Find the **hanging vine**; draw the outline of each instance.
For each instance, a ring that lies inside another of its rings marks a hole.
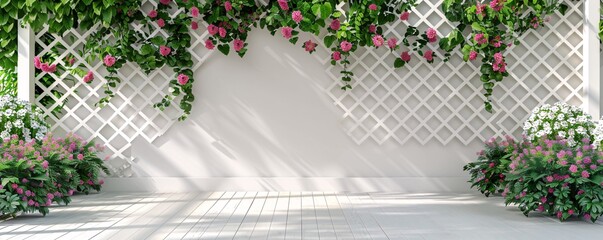
[[[191,41],[190,31],[196,31],[201,21],[208,23],[209,38],[203,40],[207,49],[216,49],[224,54],[234,52],[243,58],[248,50],[247,39],[249,32],[256,28],[266,29],[273,35],[280,35],[293,44],[299,44],[302,31],[323,38],[321,43],[315,42],[311,39],[303,39],[301,46],[306,52],[313,53],[318,45],[322,44],[331,51],[331,64],[341,66],[342,89],[351,89],[353,73],[349,68],[352,53],[361,47],[388,47],[397,57],[393,64],[395,68],[404,67],[415,55],[431,64],[437,56],[432,49],[438,46],[446,52],[442,58],[446,61],[453,49],[460,48],[466,61],[472,61],[482,57],[481,78],[483,83],[486,110],[492,111],[491,97],[494,85],[508,75],[506,62],[503,53],[514,44],[519,44],[518,38],[528,30],[540,27],[546,23],[548,15],[556,11],[564,13],[567,8],[561,1],[536,0],[532,1],[498,0],[479,2],[464,0],[445,0],[442,6],[447,18],[458,25],[449,35],[439,40],[437,29],[421,29],[409,25],[408,20],[412,15],[416,0],[310,0],[303,1],[271,0],[258,3],[254,0],[218,0],[205,2],[184,0],[159,0],[151,11],[144,12],[141,8],[142,0],[112,0],[20,1],[0,0],[0,6],[9,6],[7,15],[0,15],[0,22],[11,22],[21,18],[37,31],[47,24],[49,32],[61,34],[72,28],[89,29],[96,25],[95,31],[87,40],[81,52],[89,62],[101,60],[109,73],[105,78],[104,97],[97,103],[102,107],[108,103],[121,80],[117,76],[118,70],[129,62],[136,63],[147,73],[167,65],[175,72],[169,83],[169,92],[154,106],[162,110],[177,101],[184,114],[178,120],[184,120],[190,114],[194,97],[192,90],[194,79],[192,69],[193,64],[190,51]],[[385,36],[384,26],[395,21],[403,21],[407,26],[402,39]],[[10,33],[13,29],[4,29],[0,34],[0,44],[11,45]],[[83,82],[91,82],[95,76],[89,72],[80,71]],[[158,29],[165,32],[167,37],[152,34]],[[1,65],[10,67],[11,61],[5,61]]]

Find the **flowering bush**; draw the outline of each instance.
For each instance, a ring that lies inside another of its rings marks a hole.
[[[54,138],[50,135],[45,136],[41,141],[32,140],[27,142],[14,135],[9,139],[5,139],[0,145],[0,204],[0,214],[15,214],[20,211],[27,212],[39,212],[45,215],[48,211],[48,207],[54,202],[61,204],[67,204],[71,201],[70,197],[76,191],[88,194],[92,189],[100,191],[103,180],[99,179],[101,170],[108,174],[108,169],[103,165],[103,161],[97,157],[97,153],[103,150],[103,147],[82,141],[80,137],[70,134],[64,139]]]
[[[530,212],[537,211],[557,216],[562,221],[574,215],[582,215],[586,220],[596,221],[603,213],[603,152],[598,151],[591,145],[588,138],[584,139],[582,148],[569,145],[569,141],[564,139],[556,140],[550,140],[546,138],[540,138],[537,142],[533,143],[526,141],[516,144],[512,157],[512,162],[509,166],[511,170],[506,176],[507,185],[503,193],[506,204],[517,204],[522,212],[527,216]]]
[[[553,105],[546,104],[540,107],[535,108],[529,118],[525,123],[523,128],[528,140],[536,142],[545,135],[548,139],[556,139],[558,136],[568,140],[568,145],[574,147],[585,138],[592,142],[594,139],[592,133],[595,129],[595,125],[592,121],[591,116],[583,112],[581,108],[560,102]]]
[[[44,119],[43,114],[40,110],[28,103],[11,96],[0,96],[0,139],[4,139],[8,138],[12,135],[16,135],[28,142],[33,138],[40,140],[43,138],[48,130],[48,126]]]
[[[476,187],[480,192],[486,196],[494,193],[501,192],[505,185],[505,177],[504,173],[507,173],[510,162],[510,156],[516,142],[509,136],[504,140],[498,143],[494,137],[485,142],[485,149],[478,152],[478,157],[477,161],[468,164],[463,167],[464,171],[469,171],[471,187]]]

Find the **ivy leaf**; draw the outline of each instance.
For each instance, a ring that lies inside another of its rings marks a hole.
[[[559,11],[562,15],[566,15],[565,14],[568,8],[568,5],[564,4],[560,4],[559,7]]]
[[[394,62],[394,67],[397,68],[403,67],[405,64],[405,63],[401,58],[397,58]]]
[[[146,44],[141,47],[141,54],[144,55],[148,55],[156,51],[155,50],[151,45],[150,45]]]
[[[333,43],[336,39],[336,36],[332,35],[328,35],[330,36],[325,36],[323,42],[324,40],[325,47],[330,48]]]
[[[326,19],[331,15],[332,11],[332,7],[330,3],[329,2],[325,2],[320,8],[321,16],[322,19]]]
[[[223,53],[224,55],[228,55],[230,50],[230,46],[226,44],[221,44],[223,45],[218,45],[218,47],[217,47],[219,51]]]

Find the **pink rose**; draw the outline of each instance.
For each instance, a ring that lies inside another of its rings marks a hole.
[[[585,170],[583,172],[582,170],[581,176],[584,178],[589,178],[590,176],[589,172]]]
[[[228,12],[232,10],[232,5],[230,1],[226,1],[225,3],[224,1],[224,6],[226,11]]]
[[[369,7],[370,10],[375,11],[377,10],[377,5],[375,4],[370,4]]]
[[[281,9],[285,11],[288,11],[289,9],[288,3],[287,0],[278,0],[278,3]]]
[[[478,54],[477,53],[476,51],[471,51],[469,55],[469,60],[470,60],[472,61],[476,59]]]
[[[191,16],[195,18],[199,17],[199,9],[197,7],[193,6],[190,10]]]
[[[372,41],[375,46],[378,47],[382,46],[384,44],[384,40],[382,36],[380,35],[376,35],[372,37]]]
[[[405,51],[401,53],[401,59],[405,62],[409,62],[411,60],[411,56],[408,51]]]
[[[69,196],[73,195],[74,191],[73,189],[69,189],[68,192],[68,194]]]
[[[309,40],[305,42],[304,45],[305,50],[311,53],[314,51],[315,51],[315,47],[318,45],[310,40]]]
[[[548,181],[549,183],[554,181],[554,180],[553,176],[547,176],[546,179],[547,183]]]
[[[114,65],[116,61],[115,57],[114,57],[110,55],[106,55],[103,60],[104,64],[108,67],[110,67]]]
[[[168,5],[171,1],[172,0],[160,0],[160,3],[164,5]]]
[[[338,30],[339,30],[341,25],[339,20],[338,19],[334,19],[331,23],[329,27],[333,30],[337,31]]]
[[[436,30],[432,28],[428,28],[426,32],[426,34],[428,38],[429,42],[435,42],[437,39],[437,34]]]
[[[409,19],[409,14],[411,13],[407,12],[403,12],[400,16],[400,20],[401,20],[405,21]]]
[[[188,83],[189,79],[190,78],[186,75],[181,73],[182,74],[179,74],[177,78],[178,82],[180,85],[184,85]]]
[[[83,81],[86,83],[90,83],[94,78],[93,72],[92,71],[88,71],[88,73],[83,77]]]
[[[332,59],[336,61],[340,60],[341,58],[341,53],[338,51],[336,51],[332,53]]]
[[[219,29],[218,28],[219,36],[223,38],[226,37],[227,32],[225,28],[221,27]]]
[[[433,51],[431,50],[427,50],[424,54],[423,56],[426,60],[430,62],[431,61],[433,61]]]
[[[166,46],[160,46],[160,54],[165,57],[166,56],[168,56],[171,52],[171,48]]]
[[[483,33],[479,33],[474,36],[474,40],[479,44],[484,44],[488,42],[487,37],[486,39]]]
[[[342,41],[340,44],[341,49],[345,52],[347,52],[351,50],[352,46],[352,44],[350,42],[346,41]]]
[[[572,164],[569,168],[569,171],[573,173],[576,173],[578,169],[577,170],[577,166]]]
[[[493,59],[494,57],[494,62],[497,63],[502,63],[504,60],[502,53],[498,52],[494,54]]]
[[[213,35],[217,34],[219,30],[218,27],[212,24],[210,24],[207,29],[208,29],[209,34],[213,36]]]
[[[43,168],[44,169],[48,169],[49,165],[49,162],[45,160],[46,161],[43,161],[41,165]]]
[[[233,42],[233,49],[238,52],[239,51],[244,48],[244,43],[243,41],[239,39],[235,39]]]
[[[376,33],[376,26],[373,24],[372,23],[369,27],[369,32],[372,33]]]
[[[292,30],[294,30],[290,27],[286,26],[286,27],[281,28],[281,32],[283,37],[287,39],[290,39],[292,36]]]
[[[41,61],[39,56],[35,56],[34,59],[34,65],[36,69],[41,69]]]
[[[152,10],[148,13],[148,17],[153,18],[157,17],[158,14],[156,10]]]
[[[162,28],[165,26],[165,22],[164,20],[160,18],[160,20],[159,18],[156,22],[159,27]]]
[[[49,67],[48,72],[53,73],[56,71],[56,64],[51,64]]]
[[[292,19],[297,23],[299,24],[302,21],[303,17],[300,11],[293,11],[292,15]]]
[[[387,41],[388,47],[391,49],[395,49],[397,46],[397,39],[393,37],[391,39],[390,37]]]
[[[192,21],[194,22],[191,22],[191,29],[193,30],[197,30],[198,28],[198,23],[196,21]]]
[[[215,46],[214,45],[211,39],[207,39],[205,42],[205,47],[210,50],[213,50]]]
[[[48,72],[49,66],[47,63],[41,63],[40,65],[40,69],[44,72]]]

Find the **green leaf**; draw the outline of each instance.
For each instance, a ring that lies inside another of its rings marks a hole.
[[[228,55],[230,50],[230,46],[226,44],[221,44],[223,45],[218,45],[218,47],[217,47],[219,51],[223,53],[224,55]]]
[[[146,44],[141,47],[141,54],[143,55],[147,55],[151,54],[155,52],[155,48],[152,46],[148,44]]]
[[[395,62],[394,63],[394,67],[397,68],[403,67],[405,64],[405,62],[400,58],[396,58]]]
[[[327,35],[329,36],[325,36],[323,42],[324,40],[325,47],[330,48],[333,43],[336,39],[336,36],[332,35]]]
[[[332,7],[330,3],[331,2],[325,2],[320,8],[321,17],[322,19],[326,19],[331,15],[332,11]]]

